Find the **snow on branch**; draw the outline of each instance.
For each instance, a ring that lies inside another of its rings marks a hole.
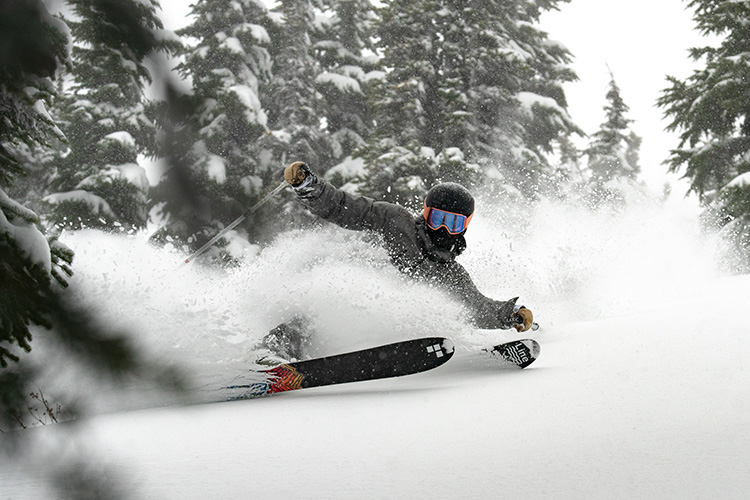
[[[107,215],[113,218],[117,218],[107,201],[100,197],[84,190],[74,190],[69,192],[57,193],[46,196],[42,201],[55,205],[65,202],[80,202],[84,203],[91,209],[93,213]]]
[[[105,139],[113,140],[121,143],[127,146],[135,147],[136,143],[135,140],[129,132],[125,131],[118,131],[109,134],[105,136]]]
[[[734,178],[726,187],[741,187],[750,186],[750,171],[740,175]]]
[[[44,236],[36,225],[38,218],[34,212],[24,207],[13,200],[0,188],[0,234],[6,235],[16,244],[22,255],[35,265],[41,266],[47,273],[51,273],[51,260],[49,244]]]
[[[316,83],[328,84],[332,84],[339,90],[344,93],[349,92],[362,93],[359,82],[354,78],[336,73],[324,72],[317,76]]]

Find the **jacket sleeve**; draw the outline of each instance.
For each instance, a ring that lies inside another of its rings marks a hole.
[[[295,192],[300,201],[314,214],[324,219],[347,229],[358,230],[371,230],[384,233],[402,216],[411,217],[406,209],[394,204],[383,202],[378,202],[370,198],[362,196],[356,196],[336,188],[326,181],[312,174],[309,182],[295,188]]]
[[[445,272],[440,274],[442,283],[447,289],[464,303],[472,318],[472,321],[477,328],[486,329],[510,329],[514,321],[517,297],[505,301],[500,301],[487,297],[479,291],[469,274],[461,264],[454,261],[445,264],[448,268]]]

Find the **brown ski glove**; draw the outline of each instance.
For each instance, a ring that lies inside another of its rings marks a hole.
[[[284,178],[291,186],[296,187],[302,183],[311,172],[307,165],[303,162],[297,161],[287,166],[284,171]]]
[[[516,313],[518,323],[513,325],[515,329],[519,332],[523,332],[527,331],[532,327],[533,323],[533,316],[532,311],[522,306]]]

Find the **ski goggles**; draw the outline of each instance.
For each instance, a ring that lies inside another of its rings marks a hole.
[[[468,216],[445,211],[435,208],[425,206],[423,215],[429,228],[436,230],[443,226],[451,234],[458,234],[463,232],[467,229],[473,215]]]

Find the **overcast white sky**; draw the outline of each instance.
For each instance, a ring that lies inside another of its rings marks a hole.
[[[560,11],[547,13],[543,16],[541,28],[549,33],[550,38],[564,44],[575,56],[572,66],[580,78],[579,82],[565,85],[571,116],[588,135],[596,132],[604,119],[605,96],[610,79],[607,65],[611,69],[625,102],[630,108],[629,118],[633,120],[632,129],[644,139],[641,148],[641,164],[644,179],[654,188],[664,183],[666,166],[660,164],[669,156],[669,150],[678,147],[677,134],[664,132],[669,121],[663,119],[663,110],[656,107],[655,101],[667,86],[666,75],[685,78],[691,74],[695,65],[688,59],[688,48],[709,44],[695,31],[691,11],[687,11],[687,0],[572,0],[567,4],[562,4]],[[676,192],[685,193],[680,186]]]
[[[630,108],[629,118],[633,120],[632,129],[644,139],[641,148],[641,164],[644,180],[658,190],[667,179],[674,181],[676,176],[666,176],[666,167],[660,164],[667,158],[670,149],[678,146],[677,134],[667,134],[664,130],[668,122],[662,118],[663,111],[654,103],[666,85],[666,74],[685,79],[692,71],[693,65],[688,58],[687,49],[708,43],[693,29],[692,12],[687,11],[686,0],[573,0],[561,5],[560,11],[547,13],[543,16],[541,28],[549,33],[550,37],[566,46],[575,56],[572,66],[580,78],[579,82],[565,85],[571,116],[586,133],[591,134],[597,131],[604,118],[605,97],[610,79],[607,65],[612,70],[624,101]],[[167,17],[164,24],[173,29],[183,24],[191,2],[184,0],[161,0]],[[678,192],[685,193],[680,186]]]

